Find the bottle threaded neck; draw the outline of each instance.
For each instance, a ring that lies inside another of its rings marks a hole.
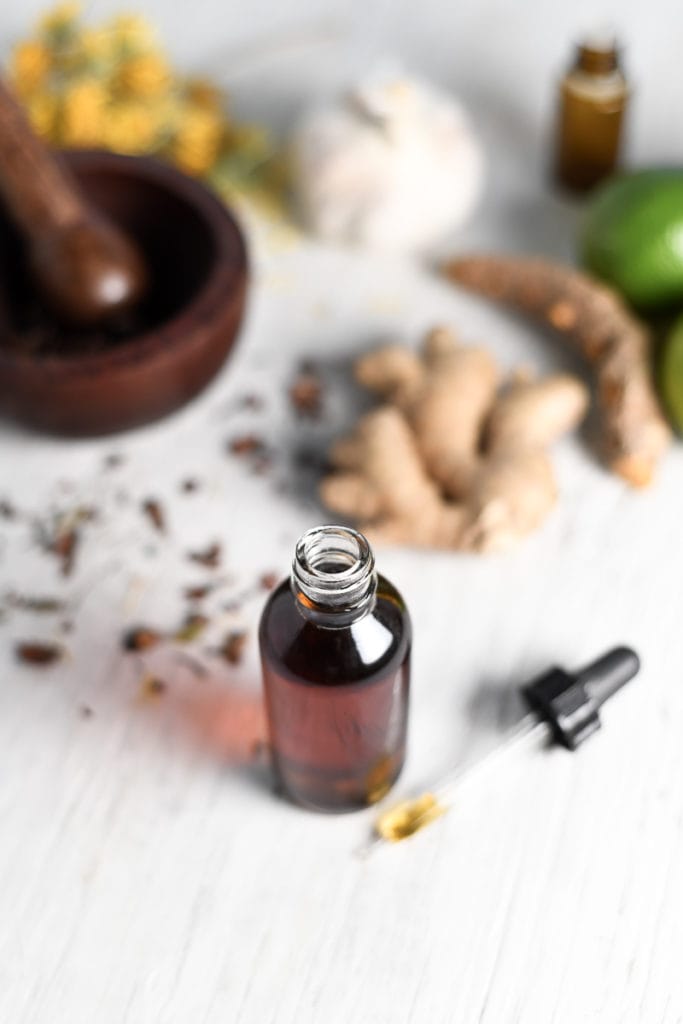
[[[577,46],[576,67],[589,74],[607,74],[616,70],[619,65],[619,50],[615,39],[596,40],[584,40]]]
[[[347,622],[366,613],[374,604],[377,586],[374,556],[367,540],[362,534],[348,527],[331,525],[311,528],[297,542],[292,568],[291,585],[297,601],[305,608],[336,616],[341,615]]]

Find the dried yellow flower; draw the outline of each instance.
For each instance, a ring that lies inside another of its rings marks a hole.
[[[82,5],[77,2],[71,2],[67,0],[67,2],[59,3],[48,11],[39,19],[38,26],[41,31],[47,34],[60,33],[66,28],[70,27],[80,16],[82,9]]]
[[[128,49],[146,49],[155,45],[155,31],[144,17],[134,14],[121,14],[110,20],[109,29],[119,45]]]
[[[188,80],[186,84],[185,95],[188,101],[193,105],[209,111],[220,112],[224,106],[224,101],[219,89],[208,81],[200,78],[194,78]]]
[[[209,170],[217,158],[223,135],[223,125],[220,117],[211,112],[188,106],[180,119],[176,133],[169,146],[170,155],[188,174],[199,175]]]
[[[125,60],[121,63],[113,79],[113,86],[128,96],[144,98],[153,98],[164,94],[168,89],[172,79],[170,69],[165,59],[159,54],[151,52],[138,55]]]
[[[13,86],[20,97],[25,98],[40,89],[44,84],[50,70],[51,62],[51,54],[47,47],[40,41],[29,40],[17,45],[13,51],[10,68],[10,75]]]
[[[103,126],[101,144],[114,151],[131,154],[141,154],[156,149],[160,140],[160,125],[154,107],[138,101],[113,103],[108,111]]]
[[[66,89],[62,99],[60,140],[64,145],[79,147],[97,145],[102,141],[105,122],[106,92],[101,82],[92,79],[77,82]]]
[[[69,2],[59,4],[43,16],[33,36],[14,47],[9,74],[15,90],[24,103],[36,131],[54,144],[79,147],[101,145],[117,151],[135,154],[158,151],[192,175],[205,175],[229,201],[248,193],[252,200],[257,196],[261,206],[275,203],[275,217],[281,213],[284,190],[270,141],[260,126],[231,124],[224,110],[225,99],[217,87],[202,77],[187,79],[175,74],[148,21],[136,14],[122,14],[96,27],[85,26],[80,18],[80,4]]]
[[[113,38],[110,30],[106,28],[83,28],[80,33],[79,41],[81,52],[86,60],[97,63],[111,61],[114,56]]]

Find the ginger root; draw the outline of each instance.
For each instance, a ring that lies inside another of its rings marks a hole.
[[[451,498],[467,493],[475,467],[477,446],[483,423],[499,385],[500,372],[490,353],[483,348],[461,347],[449,328],[439,327],[429,333],[424,342],[422,358],[398,346],[387,347],[362,357],[356,365],[356,377],[361,384],[397,405],[405,414],[413,430],[419,451],[428,472]]]
[[[351,436],[335,443],[330,454],[334,471],[321,481],[321,499],[335,512],[357,519],[370,540],[469,551],[503,550],[513,545],[544,522],[558,497],[552,466],[545,449],[562,434],[576,426],[586,412],[588,397],[584,384],[565,373],[539,380],[518,375],[499,396],[500,372],[490,354],[481,348],[462,348],[449,330],[439,327],[427,335],[421,356],[398,346],[389,346],[362,357],[355,366],[357,379],[390,402],[362,418]]]
[[[616,292],[582,272],[539,258],[490,255],[456,259],[445,265],[444,272],[452,280],[480,294],[535,316],[568,337],[595,368],[599,402],[602,412],[605,459],[610,469],[635,487],[646,487],[652,480],[658,464],[671,441],[671,432],[660,409],[651,379],[649,331],[629,311]]]

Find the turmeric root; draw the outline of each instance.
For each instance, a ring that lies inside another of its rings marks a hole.
[[[541,524],[556,502],[557,490],[550,461],[545,450],[554,440],[579,422],[589,404],[584,384],[565,374],[540,380],[518,377],[501,396],[495,397],[500,372],[488,352],[460,347],[449,332],[440,328],[428,334],[421,358],[393,345],[361,358],[355,367],[359,379],[394,402],[364,416],[351,436],[334,444],[330,457],[335,470],[321,482],[321,496],[331,510],[358,519],[364,532],[375,541],[475,551],[507,549]]]
[[[443,271],[452,280],[482,295],[509,305],[539,318],[571,339],[596,371],[599,403],[602,410],[605,458],[610,469],[635,487],[646,487],[652,480],[657,466],[671,439],[671,432],[661,412],[651,381],[649,332],[629,311],[615,292],[584,273],[543,259],[490,255],[457,259],[446,264]]]

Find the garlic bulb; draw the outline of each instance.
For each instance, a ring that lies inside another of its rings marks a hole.
[[[305,226],[324,239],[374,247],[412,249],[424,247],[462,224],[471,213],[481,192],[483,179],[483,157],[464,110],[457,101],[432,86],[414,79],[397,77],[363,84],[346,97],[306,115],[296,130],[292,142],[292,162],[295,199]]]

